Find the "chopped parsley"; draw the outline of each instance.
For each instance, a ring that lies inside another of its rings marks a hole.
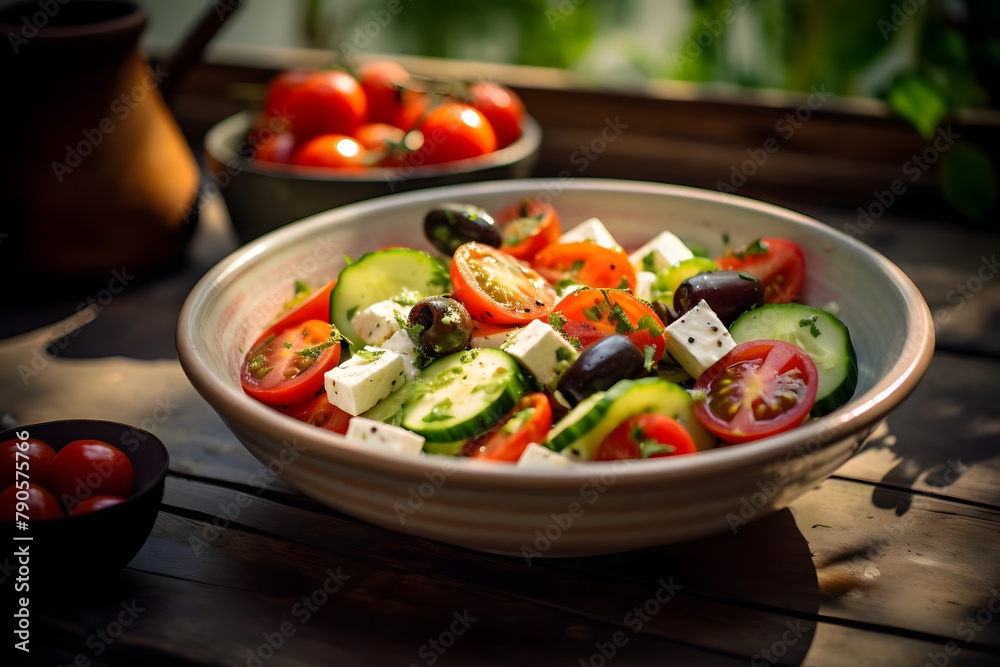
[[[291,349],[292,345],[292,343],[288,342],[284,342],[283,344],[286,349]]]
[[[581,349],[579,338],[568,336],[564,328],[564,327],[567,322],[566,318],[558,311],[552,311],[547,318],[548,324],[552,327],[577,350]]]
[[[602,317],[602,310],[599,304],[582,310],[583,314],[588,320],[596,322],[601,321]]]
[[[366,361],[371,362],[375,361],[383,355],[385,351],[380,349],[371,349],[366,347],[358,350],[353,354],[356,356]]]
[[[661,322],[655,317],[647,314],[640,317],[636,326],[636,330],[640,330],[645,329],[649,331],[650,336],[657,337],[661,335],[664,330]]]
[[[630,290],[627,279],[623,276],[619,285],[617,289],[622,290]]]
[[[643,347],[644,359],[643,367],[646,372],[650,372],[654,365],[654,358],[656,350],[655,346],[651,345],[646,345]]]
[[[572,263],[569,273],[575,277],[579,272],[584,267],[585,263],[583,260],[577,260]]]
[[[819,316],[814,314],[811,317],[800,320],[798,325],[802,328],[809,327],[810,336],[817,338],[822,334],[816,324]]]
[[[758,239],[738,250],[733,253],[736,257],[742,260],[751,255],[766,255],[769,251],[767,247],[762,243],[762,239]]]
[[[648,254],[642,257],[641,262],[642,270],[650,272],[656,272],[655,259],[655,251],[650,251]]]

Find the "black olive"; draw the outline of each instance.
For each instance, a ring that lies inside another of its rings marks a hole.
[[[679,314],[674,309],[672,305],[659,301],[653,301],[651,305],[656,315],[660,319],[664,326],[668,326],[679,318]]]
[[[412,307],[408,315],[408,333],[416,348],[425,355],[434,357],[441,356],[465,349],[471,337],[471,319],[466,309],[460,302],[445,296],[433,296],[421,300]]]
[[[728,326],[738,318],[743,312],[763,305],[765,301],[765,287],[759,279],[744,271],[719,271],[701,273],[683,281],[674,293],[674,308],[680,315],[691,309],[704,299],[724,324]]]
[[[575,405],[594,392],[606,390],[620,380],[638,377],[642,373],[644,365],[644,353],[626,337],[621,335],[613,335],[601,339],[583,349],[578,358],[566,370],[557,384],[557,389],[571,405]]]
[[[424,222],[424,232],[430,243],[444,254],[451,256],[460,245],[469,242],[477,242],[499,248],[502,242],[501,230],[491,216],[483,209],[474,205],[457,203],[447,203],[438,208],[432,209],[426,216]]]

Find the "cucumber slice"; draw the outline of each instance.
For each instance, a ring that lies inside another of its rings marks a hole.
[[[836,317],[824,310],[795,303],[782,304],[767,304],[757,309],[745,312],[730,326],[730,333],[736,344],[754,340],[780,340],[794,344],[808,353],[817,367],[818,375],[817,398],[810,415],[817,417],[830,413],[851,399],[857,386],[858,374],[857,358],[847,327]]]
[[[580,403],[557,423],[550,432],[546,445],[556,451],[561,451],[570,458],[578,460],[592,460],[602,442],[612,430],[628,418],[645,413],[663,414],[674,419],[687,429],[699,451],[715,447],[716,438],[703,427],[693,413],[691,396],[682,387],[657,377],[648,377],[637,380],[621,380],[610,388],[607,392],[594,394]]]
[[[447,292],[451,290],[448,267],[438,259],[422,251],[405,248],[392,248],[366,254],[342,270],[330,297],[330,320],[344,336],[358,346],[365,345],[351,323],[351,317],[357,312],[375,303],[389,299],[408,291],[416,293],[420,298]]]
[[[716,263],[712,259],[697,256],[690,259],[684,260],[666,269],[657,272],[657,279],[653,287],[653,293],[654,299],[664,301],[671,305],[673,301],[673,294],[683,281],[701,273],[718,270]]]
[[[423,436],[427,441],[440,443],[457,441],[472,437],[491,428],[512,409],[526,389],[525,381],[515,359],[504,351],[488,348],[480,348],[452,354],[441,358],[426,367],[415,380],[411,395],[403,405],[402,426]]]

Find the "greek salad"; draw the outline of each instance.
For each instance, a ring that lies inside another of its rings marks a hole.
[[[351,446],[411,456],[430,454],[470,457],[525,466],[564,466],[582,462],[681,456],[722,445],[746,443],[780,433],[832,411],[852,398],[858,380],[857,358],[847,328],[831,311],[797,303],[806,275],[805,253],[788,238],[755,238],[714,258],[666,230],[628,254],[595,217],[564,231],[554,206],[528,199],[493,214],[471,204],[448,203],[429,211],[424,220],[426,248],[391,247],[376,249],[347,264],[336,279],[317,290],[297,281],[293,298],[244,356],[241,382],[246,393],[293,418],[345,435]]]

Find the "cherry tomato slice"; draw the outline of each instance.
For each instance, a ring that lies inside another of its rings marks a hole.
[[[301,402],[288,406],[284,413],[298,420],[328,430],[341,434],[346,434],[351,415],[343,410],[331,404],[328,399],[325,390],[314,396]]]
[[[459,247],[454,254],[450,269],[450,274],[456,298],[463,303],[471,316],[481,321],[496,324],[525,324],[531,320],[545,317],[551,310],[556,300],[555,290],[544,279],[533,270],[500,250],[481,243],[471,242]]]
[[[273,334],[277,334],[294,325],[310,320],[328,320],[330,297],[333,288],[338,280],[335,279],[318,289],[307,293],[304,299],[299,295],[303,292],[298,292],[299,286],[297,282],[297,293],[258,340],[262,340]],[[307,290],[308,286],[300,286]]]
[[[498,148],[502,148],[512,143],[522,135],[521,124],[525,114],[525,108],[521,99],[507,87],[498,84],[486,82],[478,82],[470,85],[471,105],[480,111],[487,119],[493,127],[496,134]]]
[[[598,448],[595,459],[603,461],[646,458],[659,458],[693,453],[697,451],[694,441],[686,429],[674,419],[660,414],[648,413],[634,416],[624,421],[608,435]]]
[[[531,200],[526,200],[503,211],[493,219],[501,226],[502,242],[501,249],[516,258],[529,261],[543,248],[558,241],[561,234],[561,229],[557,213],[551,205],[538,203]]]
[[[96,495],[110,495],[127,498],[134,484],[134,470],[130,460],[121,450],[103,441],[88,439],[82,439],[70,443],[58,451],[53,461],[51,484],[51,491],[70,509],[79,502]]]
[[[0,445],[0,488],[6,488],[19,480],[28,480],[41,486],[48,487],[51,475],[52,462],[56,454],[50,446],[40,440],[30,437],[24,440],[16,438],[9,440]],[[18,478],[17,471],[21,471],[22,475]],[[22,447],[18,447],[22,443],[27,443]]]
[[[589,287],[618,289],[623,287],[623,283],[629,289],[634,291],[636,286],[636,275],[628,256],[621,248],[612,249],[601,246],[591,241],[568,243],[553,243],[540,250],[532,262],[533,267],[545,278],[554,283],[567,279],[574,280]]]
[[[323,374],[339,362],[340,354],[340,344],[334,333],[332,325],[324,321],[315,319],[291,325],[277,334],[269,334],[259,340],[247,355],[242,368],[241,379],[244,390],[253,397],[266,402],[281,405],[289,405],[313,396],[323,386]]]
[[[542,443],[552,426],[553,416],[550,401],[542,391],[523,395],[507,416],[483,437],[474,439],[471,457],[489,460],[515,462],[519,459],[528,445],[533,442]]]
[[[124,502],[124,498],[108,495],[102,495],[89,498],[79,503],[69,512],[69,516],[77,516],[90,513],[116,505]]]
[[[19,489],[14,485],[7,487],[0,495],[0,520],[7,521],[23,520],[26,516],[28,521],[60,519],[64,517],[62,507],[54,495],[44,487],[32,483],[27,485],[27,489]],[[18,512],[23,516],[17,517]]]
[[[745,271],[757,277],[765,284],[765,303],[788,303],[797,298],[803,287],[805,276],[805,257],[801,248],[793,242],[782,238],[766,237],[735,251],[731,251],[715,261],[719,269]]]
[[[748,341],[739,345],[699,376],[694,388],[696,392],[704,392],[707,399],[694,403],[695,414],[706,428],[727,442],[738,443],[759,439],[783,432],[800,425],[807,417],[815,401],[817,386],[817,369],[808,354],[792,344],[775,340]]]
[[[624,335],[643,351],[650,345],[654,348],[652,359],[654,364],[662,358],[665,347],[665,330],[661,321],[650,307],[627,291],[603,289],[581,289],[568,295],[557,304],[553,311],[561,315],[566,321],[563,325],[564,334],[570,338],[578,338],[583,348],[607,336],[618,333]]]

